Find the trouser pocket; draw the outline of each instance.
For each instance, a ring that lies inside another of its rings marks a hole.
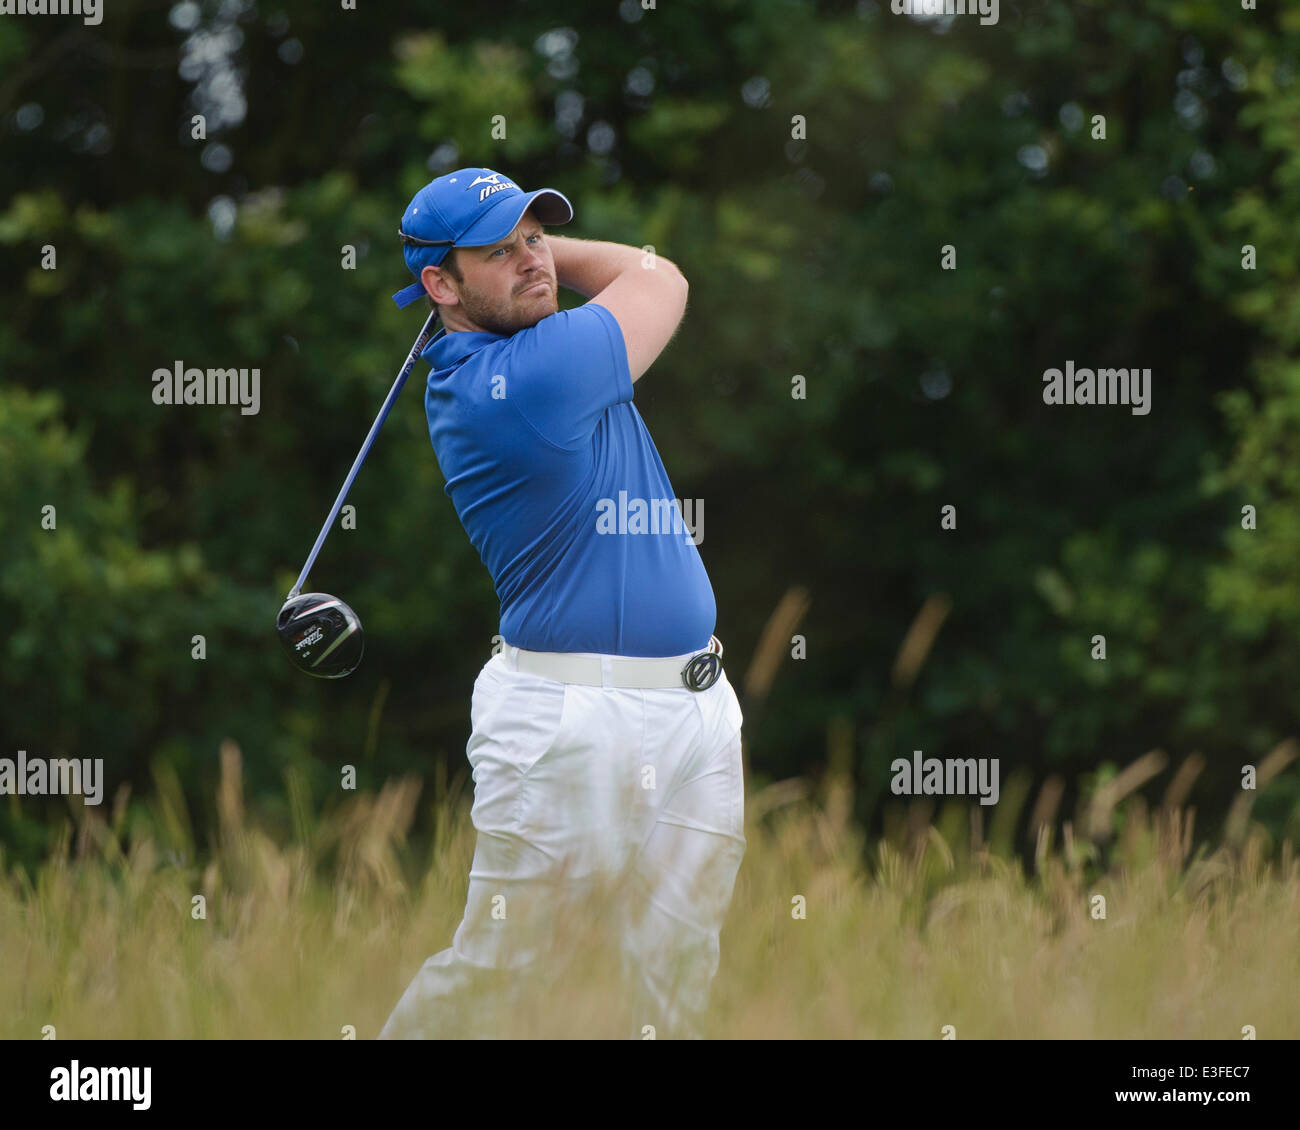
[[[475,799],[471,817],[478,830],[517,831],[519,826],[523,779],[557,742],[562,731],[567,685],[504,669],[489,662],[475,683],[471,708],[472,732],[466,750],[475,785]]]

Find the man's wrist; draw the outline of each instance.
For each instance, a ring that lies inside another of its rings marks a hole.
[[[546,238],[551,248],[555,265],[557,284],[575,290],[590,299],[626,270],[640,265],[642,253],[639,249],[611,242],[590,240],[547,234]]]

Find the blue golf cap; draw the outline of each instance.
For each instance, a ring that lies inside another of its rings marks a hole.
[[[464,168],[435,179],[418,191],[405,210],[399,230],[405,262],[418,281],[392,295],[399,308],[404,308],[427,294],[419,276],[426,266],[439,266],[452,246],[478,247],[494,244],[508,237],[531,206],[542,225],[563,225],[573,220],[574,210],[565,196],[549,187],[526,193],[504,175],[486,168]]]

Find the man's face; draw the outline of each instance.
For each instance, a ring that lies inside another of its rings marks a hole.
[[[449,332],[468,331],[486,332],[507,336],[530,327],[558,310],[557,285],[553,257],[541,225],[529,211],[506,239],[485,247],[463,247],[456,249],[456,263],[464,280],[459,282],[449,273],[427,266],[420,276],[434,299],[442,308],[442,320]]]

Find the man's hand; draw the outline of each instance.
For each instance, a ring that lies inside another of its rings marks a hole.
[[[577,239],[547,234],[545,238],[552,252],[558,284],[578,292],[586,298],[592,298],[610,284],[623,271],[633,266],[639,266],[642,254],[638,249],[610,242]]]

